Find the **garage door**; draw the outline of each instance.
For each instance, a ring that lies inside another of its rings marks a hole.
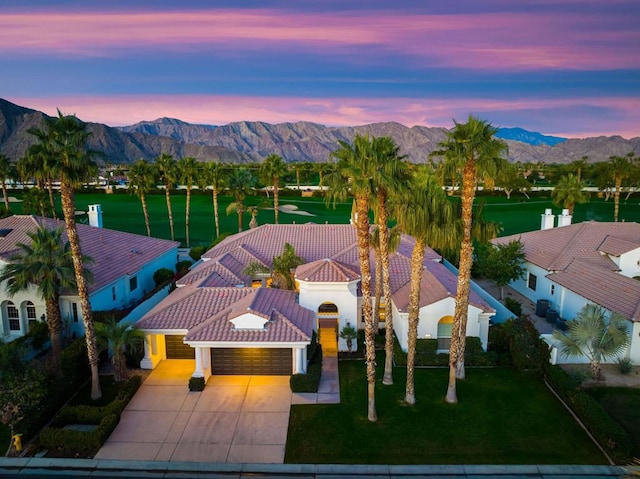
[[[292,375],[292,349],[242,348],[231,348],[229,349],[211,349],[212,374],[223,375]]]
[[[195,359],[195,349],[183,343],[184,335],[165,335],[166,355],[167,359]]]

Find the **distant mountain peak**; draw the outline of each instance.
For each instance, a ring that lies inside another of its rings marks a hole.
[[[511,128],[499,128],[498,132],[495,136],[499,138],[517,141],[533,145],[543,145],[554,146],[567,140],[566,138],[544,135],[538,132],[533,132],[517,127]]]

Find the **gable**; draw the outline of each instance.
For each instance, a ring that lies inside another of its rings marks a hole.
[[[230,321],[236,330],[263,330],[265,326],[269,319],[255,314],[250,312],[248,312],[230,319]]]

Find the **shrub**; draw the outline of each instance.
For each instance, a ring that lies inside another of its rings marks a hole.
[[[322,347],[315,339],[315,332],[311,343],[308,347],[308,352],[309,362],[306,374],[293,374],[290,378],[290,388],[292,392],[305,393],[314,393],[318,391],[319,383],[321,378],[322,368]]]
[[[190,377],[188,385],[189,386],[189,390],[193,392],[200,392],[204,390],[205,386],[205,381],[203,377]]]
[[[184,261],[179,261],[176,265],[176,270],[179,274],[181,272],[186,272],[190,267],[192,265],[192,261],[188,260],[182,260]]]
[[[174,272],[168,268],[161,268],[154,272],[153,278],[157,288],[162,284],[174,278]]]
[[[619,370],[621,374],[626,375],[630,374],[633,370],[633,366],[630,359],[628,358],[619,358],[616,363]]]
[[[189,256],[195,261],[196,261],[200,260],[201,256],[207,251],[207,246],[199,245],[200,246],[195,246],[191,248],[189,252]]]
[[[507,297],[504,302],[506,307],[517,317],[520,317],[522,314],[522,306],[521,302],[513,298]]]
[[[86,454],[95,451],[100,448],[114,429],[120,419],[115,415],[111,414],[103,417],[95,429],[91,431],[84,431],[54,427],[47,427],[42,430],[40,434],[39,441],[41,446],[48,449],[57,449],[72,454]]]
[[[509,338],[509,349],[513,366],[520,371],[527,371],[539,374],[549,361],[549,347],[539,336],[539,334],[532,322],[526,319],[518,318],[506,322],[504,327]]]

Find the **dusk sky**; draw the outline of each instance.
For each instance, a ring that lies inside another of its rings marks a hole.
[[[82,120],[120,126],[167,116],[192,123],[219,125],[244,120],[274,123],[308,121],[331,125],[354,125],[390,121],[413,125],[449,127],[473,113],[499,127],[520,127],[541,133],[571,137],[618,135],[628,138],[640,136],[640,0],[483,0],[437,1],[433,0],[357,1],[332,0],[136,1],[89,2],[37,0],[2,0],[0,7],[0,98],[53,115],[59,107],[64,114],[75,114]]]

